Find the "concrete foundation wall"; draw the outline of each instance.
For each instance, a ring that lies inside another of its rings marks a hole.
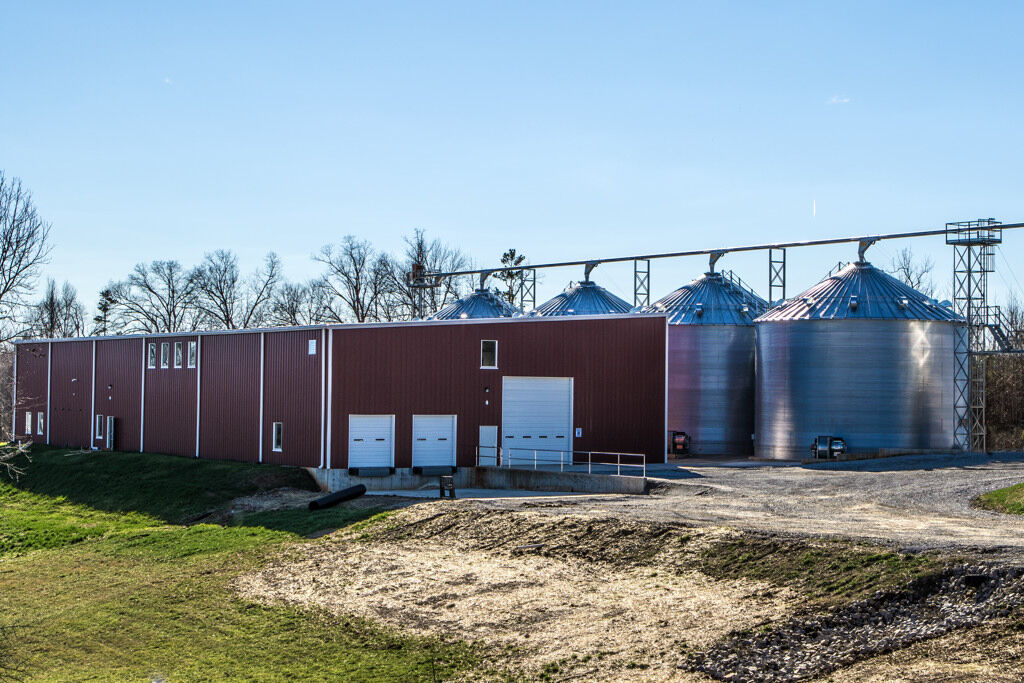
[[[458,469],[453,476],[456,488],[475,488],[567,492],[639,494],[645,493],[647,479],[642,477],[593,474],[569,472],[553,472],[483,467]],[[410,490],[438,486],[438,477],[413,474],[411,468],[398,468],[391,476],[377,477],[359,477],[350,475],[346,469],[306,468],[323,491],[332,492],[358,484],[364,484],[369,491]]]

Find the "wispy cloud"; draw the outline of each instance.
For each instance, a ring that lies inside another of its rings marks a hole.
[[[164,84],[168,85],[172,85],[173,83],[173,81],[168,77],[164,77],[163,82]]]
[[[828,101],[827,99],[827,104],[833,105],[842,104],[846,104],[851,102],[851,97],[844,95],[833,95]]]

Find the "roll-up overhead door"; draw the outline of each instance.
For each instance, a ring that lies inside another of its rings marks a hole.
[[[456,466],[456,415],[413,415],[413,426],[412,461],[413,467]]]
[[[394,415],[349,415],[349,468],[392,467],[394,462]]]
[[[502,399],[502,458],[512,464],[532,463],[535,459],[538,463],[571,463],[572,439],[572,411],[573,391],[572,378],[540,377],[507,377],[503,378]]]

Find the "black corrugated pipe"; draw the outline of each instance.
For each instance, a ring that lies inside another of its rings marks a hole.
[[[342,502],[356,498],[366,493],[367,489],[362,483],[354,486],[335,492],[309,502],[309,510],[314,511],[330,507]]]

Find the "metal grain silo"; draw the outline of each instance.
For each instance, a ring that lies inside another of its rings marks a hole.
[[[670,432],[684,432],[690,437],[690,453],[749,455],[753,449],[751,437],[754,427],[755,317],[767,309],[767,303],[740,283],[717,272],[709,272],[642,309],[640,313],[666,313],[668,318],[667,401],[667,428]]]
[[[436,320],[471,319],[510,317],[521,315],[520,309],[488,289],[478,289],[472,293],[447,305],[429,318]]]
[[[542,316],[546,317],[629,313],[632,309],[631,305],[602,287],[588,279],[580,282],[572,283],[561,293],[544,303],[538,306],[530,312],[530,316]]]
[[[861,259],[794,298],[787,300],[756,319],[757,345],[755,456],[768,458],[791,459],[810,457],[810,446],[818,436],[840,437],[850,452],[875,452],[883,448],[916,449],[952,449],[955,426],[954,347],[963,322],[959,315]]]

